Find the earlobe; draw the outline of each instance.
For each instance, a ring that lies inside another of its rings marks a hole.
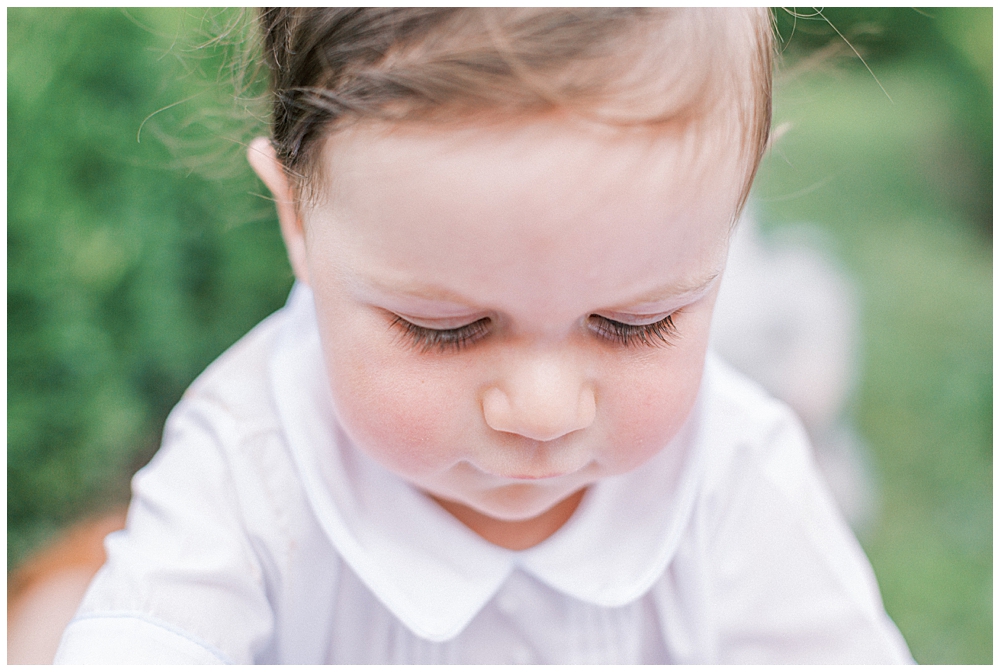
[[[295,198],[286,174],[277,158],[276,153],[269,139],[264,137],[257,137],[248,145],[247,156],[249,164],[271,192],[275,202],[282,235],[293,271],[297,279],[305,284],[309,284],[305,234],[301,219],[295,205]]]

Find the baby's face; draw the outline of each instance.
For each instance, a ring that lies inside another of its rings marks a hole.
[[[390,470],[435,497],[463,504],[498,520],[521,520],[535,517],[597,479],[633,470],[663,448],[684,423],[699,389],[713,305],[726,256],[729,228],[743,182],[734,151],[713,146],[711,137],[683,138],[646,131],[622,132],[563,119],[461,129],[405,126],[388,129],[359,126],[331,137],[323,150],[322,202],[301,209],[305,241],[289,241],[297,273],[313,287],[323,348],[338,419],[357,446]]]

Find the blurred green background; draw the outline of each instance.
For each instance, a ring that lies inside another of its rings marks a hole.
[[[271,209],[243,160],[241,143],[264,129],[259,107],[235,99],[230,67],[240,48],[226,41],[205,44],[209,37],[231,28],[232,13],[201,10],[8,9],[8,569],[13,568],[60,529],[85,515],[128,501],[128,477],[154,453],[165,416],[196,374],[259,320],[281,306],[292,281]],[[806,221],[823,226],[862,292],[863,372],[856,403],[855,422],[872,451],[880,490],[880,517],[861,539],[877,573],[887,608],[921,663],[991,663],[992,648],[992,9],[828,9],[823,13],[864,57],[873,75],[824,19],[808,11],[775,13],[784,43],[775,104],[775,124],[788,129],[763,164],[754,197],[765,230]]]

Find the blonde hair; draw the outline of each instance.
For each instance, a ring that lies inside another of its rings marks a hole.
[[[737,143],[747,166],[745,197],[768,140],[771,120],[771,73],[774,44],[770,13],[766,9],[752,10],[621,8],[586,9],[382,8],[266,8],[260,14],[265,64],[269,67],[272,102],[272,141],[282,165],[299,188],[307,183],[326,135],[345,125],[364,120],[446,122],[529,115],[566,109],[610,124],[633,125],[697,124],[710,116],[727,120],[729,136]]]

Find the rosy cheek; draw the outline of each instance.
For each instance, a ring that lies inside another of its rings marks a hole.
[[[608,460],[616,472],[628,471],[640,465],[662,449],[678,432],[689,414],[698,392],[702,369],[702,359],[685,354],[684,356],[663,358],[659,366],[652,366],[619,382],[618,394],[609,399],[608,413],[612,428],[613,451]]]
[[[335,355],[335,346],[327,350],[329,376],[338,418],[351,439],[371,457],[401,475],[415,475],[438,469],[449,460],[448,447],[454,443],[449,436],[452,432],[444,409],[448,407],[447,387],[430,377],[404,353],[399,357],[391,350],[393,346],[380,350],[369,345],[362,348],[364,352],[353,356]],[[339,352],[352,352],[349,347]]]

